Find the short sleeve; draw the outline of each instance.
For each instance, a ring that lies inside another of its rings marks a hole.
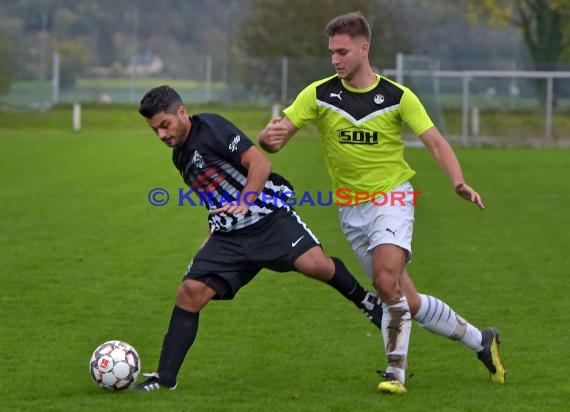
[[[425,108],[417,96],[409,89],[405,88],[401,103],[400,110],[402,119],[406,122],[412,131],[419,136],[434,125]]]
[[[301,128],[310,122],[316,119],[318,115],[318,108],[316,100],[316,86],[314,82],[301,91],[291,105],[284,110],[284,114],[288,117],[295,127]]]
[[[213,133],[213,140],[212,144],[219,155],[225,158],[230,159],[239,164],[241,163],[241,154],[255,144],[247,137],[247,135],[236,126],[228,120],[218,115],[211,115],[207,122]]]

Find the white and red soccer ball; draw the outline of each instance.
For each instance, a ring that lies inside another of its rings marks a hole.
[[[124,342],[116,340],[112,340],[102,344],[94,351],[89,364],[90,373],[97,385],[105,389],[113,391],[126,389],[135,382],[141,371],[141,365],[139,356],[136,350],[130,345]]]

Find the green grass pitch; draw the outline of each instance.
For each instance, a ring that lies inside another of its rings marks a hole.
[[[483,410],[524,411],[567,410],[569,402],[568,264],[570,184],[566,177],[570,153],[563,150],[457,150],[468,180],[482,195],[488,209],[483,212],[454,195],[445,177],[425,150],[408,149],[406,158],[418,173],[412,182],[419,191],[414,239],[414,258],[408,268],[419,290],[442,298],[472,323],[481,327],[492,325],[502,331],[502,353],[507,370],[507,384],[493,386],[482,366],[467,348],[414,326],[410,343],[408,393],[397,398],[378,394],[376,370],[385,367],[380,333],[354,308],[330,288],[294,273],[280,274],[264,271],[231,302],[213,302],[202,312],[199,335],[180,373],[178,391],[143,394],[132,392],[108,393],[94,386],[87,369],[91,352],[106,339],[122,339],[134,345],[141,357],[144,371],[153,371],[181,275],[208,231],[203,207],[151,206],[146,198],[150,188],[163,187],[173,195],[184,185],[171,163],[169,150],[157,140],[132,108],[116,112],[85,111],[83,132],[70,132],[70,113],[27,114],[0,126],[0,372],[0,411],[307,411],[479,411]],[[282,153],[270,156],[275,170],[287,176],[299,191],[328,191],[330,186],[316,139],[306,137],[311,131],[294,139]],[[362,282],[367,282],[339,230],[336,208],[303,206],[297,210],[323,243],[327,253],[342,257]],[[269,113],[224,111],[253,137],[264,125]]]

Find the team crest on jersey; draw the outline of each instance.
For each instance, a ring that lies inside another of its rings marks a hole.
[[[193,155],[192,162],[195,166],[201,169],[204,168],[205,164],[205,163],[202,156],[201,155],[197,150],[195,150]]]
[[[229,146],[229,150],[233,152],[237,150],[237,146],[241,139],[241,137],[239,134],[235,136]]]
[[[385,100],[384,96],[382,94],[378,94],[374,96],[374,103],[378,105],[381,105]]]

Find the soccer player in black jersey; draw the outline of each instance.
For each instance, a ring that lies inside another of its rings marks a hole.
[[[380,329],[382,311],[376,295],[364,289],[338,258],[325,256],[318,240],[287,202],[286,194],[294,190],[282,176],[272,172],[270,162],[242,131],[226,119],[216,114],[189,115],[178,93],[168,86],[160,86],[147,92],[140,103],[139,113],[148,120],[148,124],[164,143],[173,149],[173,161],[185,183],[195,191],[208,209],[210,232],[208,238],[191,262],[178,290],[168,329],[164,338],[157,371],[144,375],[148,378],[134,387],[139,390],[149,391],[165,388],[175,389],[180,367],[197,334],[200,312],[211,299],[232,299],[241,287],[249,283],[263,267],[280,272],[295,271],[327,283],[356,305]]]

